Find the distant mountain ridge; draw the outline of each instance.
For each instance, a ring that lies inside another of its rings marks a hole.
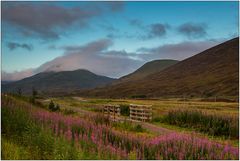
[[[168,59],[162,59],[160,60],[154,60],[146,63],[135,71],[134,72],[122,77],[115,82],[113,83],[120,83],[128,81],[131,81],[140,79],[152,74],[159,72],[175,64],[180,61]]]
[[[126,82],[110,85],[104,88],[97,88],[92,90],[88,90],[83,92],[78,93],[83,96],[98,97],[105,97],[118,98],[129,97],[139,95],[143,95],[147,97],[163,97],[172,96],[181,97],[185,95],[188,96],[207,97],[214,96],[238,96],[239,86],[239,42],[239,38],[235,38],[206,50],[200,53],[182,61],[175,64],[159,72],[152,74],[141,79],[135,80],[131,80]]]
[[[11,83],[3,84],[2,87],[2,91],[5,92],[15,92],[20,88],[24,94],[31,94],[32,90],[32,88],[34,88],[39,92],[44,94],[63,93],[69,94],[70,93],[76,90],[89,89],[94,88],[99,86],[103,86],[110,83],[114,81],[115,79],[103,76],[97,75],[87,70],[83,69],[79,69],[79,70],[72,71],[50,72],[46,72],[40,73],[30,77],[17,81]]]

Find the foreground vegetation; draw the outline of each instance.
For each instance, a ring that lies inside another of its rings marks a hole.
[[[195,129],[201,132],[208,133],[209,135],[218,136],[225,136],[226,138],[230,138],[237,139],[239,136],[239,129],[238,124],[239,126],[238,117],[236,116],[226,116],[214,114],[209,114],[205,112],[197,110],[171,110],[173,111],[169,111],[167,115],[165,115],[161,120],[161,117],[159,121],[173,125],[176,125],[182,127]]]
[[[227,145],[220,144],[207,139],[185,134],[172,132],[165,135],[155,136],[150,136],[146,135],[141,136],[135,135],[126,131],[119,131],[114,129],[105,121],[99,122],[93,121],[97,118],[93,115],[87,118],[81,118],[77,116],[65,115],[59,112],[51,112],[46,110],[8,96],[2,96],[2,136],[3,140],[2,145],[2,158],[7,159],[19,158],[20,159],[103,159],[238,159],[238,148]],[[11,148],[16,147],[16,153],[11,153]],[[23,156],[27,156],[29,158],[24,158]]]

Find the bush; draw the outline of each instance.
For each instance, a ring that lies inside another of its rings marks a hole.
[[[57,103],[57,105],[54,104],[52,100],[51,99],[51,103],[50,101],[48,108],[50,108],[48,109],[54,112],[56,111],[60,111],[60,107]]]
[[[133,131],[138,132],[144,132],[146,130],[144,129],[143,129],[141,125],[137,124],[139,125],[134,126]]]
[[[51,101],[49,104],[49,107],[48,105],[49,110],[53,111],[55,106],[52,100]]]
[[[130,110],[129,105],[120,105],[120,114],[124,116],[129,116],[130,114]]]
[[[152,122],[162,122],[162,117],[153,117]]]
[[[200,111],[195,110],[191,111],[187,110],[171,110],[173,111],[169,111],[167,115],[163,117],[163,122],[165,122],[174,125],[181,126],[179,127],[193,128],[205,133],[216,136],[224,136],[234,138],[238,138],[239,134],[238,129],[239,129],[238,124],[238,118],[231,117],[225,116],[221,116],[214,114],[207,114]]]

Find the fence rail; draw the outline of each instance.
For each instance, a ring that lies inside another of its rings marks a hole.
[[[152,120],[152,110],[151,105],[139,105],[131,104],[129,105],[130,113],[130,120],[138,121],[147,122]],[[119,105],[104,105],[103,111],[104,115],[106,115],[110,118],[115,121],[122,120],[120,119],[121,114],[121,110]]]
[[[152,110],[151,105],[140,105],[130,104],[130,118],[131,120],[135,120],[144,122],[151,121],[152,119]]]
[[[109,116],[109,117],[115,121],[119,120],[120,114],[120,106],[118,105],[104,105],[103,111],[105,115]]]

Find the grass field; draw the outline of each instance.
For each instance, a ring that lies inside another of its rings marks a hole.
[[[2,148],[2,159],[238,159],[238,137],[233,137],[224,131],[220,131],[221,136],[199,130],[197,126],[192,126],[192,120],[188,118],[187,122],[175,124],[160,121],[157,119],[167,117],[170,111],[179,109],[188,111],[195,110],[201,111],[205,114],[215,116],[205,120],[213,122],[226,115],[233,118],[238,118],[238,103],[214,102],[204,102],[196,100],[186,101],[182,101],[177,99],[161,100],[138,100],[128,99],[124,100],[118,99],[94,99],[75,97],[64,97],[43,99],[39,99],[33,104],[29,102],[27,97],[7,96],[2,96]],[[103,116],[101,108],[104,104],[120,104],[124,105],[133,104],[153,105],[153,121],[147,123],[139,122],[133,122],[126,120],[127,116],[122,116],[125,121],[121,122],[114,122]],[[60,106],[60,111],[56,112],[49,111],[48,106],[51,100]],[[230,130],[232,130],[231,126],[227,126],[227,122],[223,122]],[[216,128],[221,125],[217,124],[213,124]],[[180,119],[185,119],[180,115]],[[190,116],[194,113],[189,113]]]
[[[206,102],[194,100],[183,101],[182,99],[178,99],[158,100],[145,100],[123,99],[89,99],[91,98],[86,99],[78,97],[63,97],[59,98],[52,98],[52,99],[60,104],[68,106],[79,107],[91,110],[91,108],[100,106],[108,103],[111,104],[137,104],[152,105],[155,114],[163,114],[170,110],[180,108],[205,110],[212,113],[213,112],[217,112],[220,114],[229,114],[238,115],[239,111],[238,110],[238,104],[237,102],[231,103],[233,102]]]
[[[101,112],[101,107],[106,104],[126,105],[133,104],[148,105],[152,105],[153,111],[153,121],[150,123],[152,124],[169,129],[186,132],[192,131],[199,132],[195,129],[190,128],[186,128],[174,125],[167,124],[163,122],[159,122],[158,119],[168,114],[169,111],[176,110],[197,110],[211,115],[215,115],[220,117],[223,116],[227,116],[231,118],[234,118],[238,120],[239,111],[238,106],[238,102],[211,102],[201,101],[200,99],[196,99],[185,101],[181,99],[175,99],[153,100],[146,100],[124,99],[95,99],[91,98],[69,97],[63,97],[59,98],[52,98],[53,101],[60,104],[62,108],[79,110],[80,109],[85,111],[94,112]],[[228,142],[234,145],[238,145],[238,139],[233,138],[229,139],[228,137],[207,135],[204,133],[200,133],[212,139],[218,140],[222,142]],[[46,105],[49,100],[45,101]]]

